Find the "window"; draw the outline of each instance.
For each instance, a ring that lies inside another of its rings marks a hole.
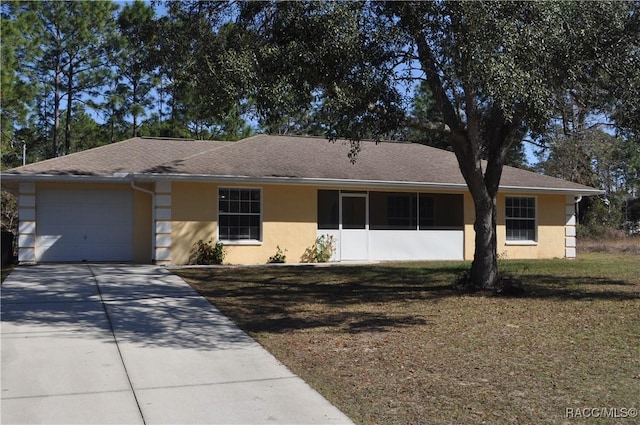
[[[261,193],[260,189],[219,188],[219,195],[218,199],[219,211],[219,239],[228,241],[247,240],[260,240],[261,230]]]
[[[535,198],[531,197],[506,197],[506,237],[507,241],[536,241],[536,215]]]

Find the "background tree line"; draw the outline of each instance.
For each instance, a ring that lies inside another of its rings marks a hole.
[[[640,18],[638,2],[272,2],[205,2],[189,1],[116,3],[112,2],[7,1],[2,3],[2,166],[20,165],[22,142],[27,145],[27,163],[137,136],[156,136],[237,140],[255,132],[316,135],[353,140],[353,158],[357,157],[358,139],[408,140],[453,150],[476,205],[476,233],[485,239],[476,243],[480,250],[493,252],[484,265],[494,263],[495,198],[503,165],[529,166],[548,174],[605,189],[607,196],[585,200],[579,221],[595,235],[603,226],[621,229],[627,222],[640,220],[638,193],[640,165],[640,47]],[[538,160],[527,164],[525,146],[534,147]]]
[[[21,154],[21,143],[26,141],[28,162],[74,152],[140,135],[207,138],[240,138],[250,130],[238,113],[232,114],[233,105],[221,102],[211,105],[203,100],[195,86],[198,73],[197,61],[202,49],[214,48],[217,38],[214,30],[199,22],[190,21],[178,5],[166,7],[140,2],[124,4],[107,1],[85,2],[61,2],[57,1],[25,2],[2,2],[2,137],[3,165],[16,165]],[[162,9],[162,17],[155,11]]]

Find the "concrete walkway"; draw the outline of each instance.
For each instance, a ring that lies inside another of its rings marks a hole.
[[[243,332],[179,278],[156,266],[93,264],[23,266],[16,268],[1,286],[2,327],[1,332],[1,424],[24,423],[135,424],[351,424],[350,420]]]

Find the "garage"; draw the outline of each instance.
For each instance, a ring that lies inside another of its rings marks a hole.
[[[133,193],[129,190],[68,190],[40,189],[37,193],[36,218],[36,238],[35,251],[37,261],[46,262],[108,261],[133,261]]]

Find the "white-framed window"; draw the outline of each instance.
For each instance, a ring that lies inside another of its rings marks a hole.
[[[224,241],[260,241],[261,237],[261,189],[253,188],[226,188],[222,187],[218,189],[218,229],[219,240]]]
[[[506,241],[536,241],[536,199],[533,197],[506,197],[505,201],[506,207]]]

